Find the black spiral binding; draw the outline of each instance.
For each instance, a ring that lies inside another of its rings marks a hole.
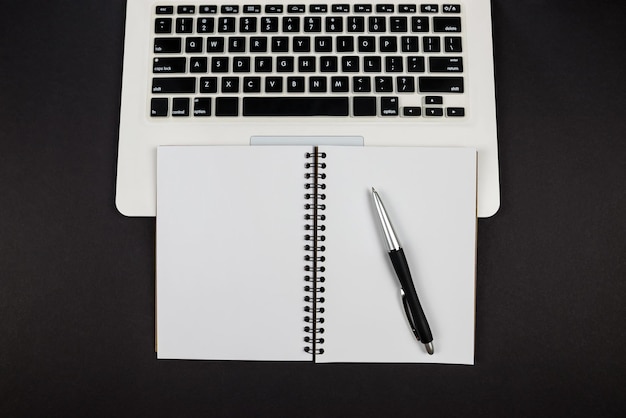
[[[304,237],[307,242],[304,248],[308,253],[305,257],[305,274],[304,279],[306,283],[304,289],[307,294],[304,299],[306,305],[304,309],[307,314],[303,319],[307,324],[303,330],[308,334],[304,339],[305,345],[304,351],[312,354],[314,361],[316,355],[324,354],[324,349],[320,347],[324,342],[324,338],[320,336],[325,332],[323,327],[324,299],[321,295],[325,290],[323,286],[326,278],[322,275],[325,270],[323,265],[325,258],[323,254],[326,248],[322,244],[325,239],[325,228],[324,221],[326,217],[324,213],[326,206],[323,202],[327,196],[322,192],[326,187],[323,181],[326,177],[324,170],[327,164],[321,160],[326,159],[326,154],[318,151],[318,147],[314,147],[313,153],[306,153],[306,157],[309,161],[304,166],[308,170],[305,175],[307,181],[305,185],[306,192],[305,199],[309,202],[304,205],[308,212],[305,216],[305,227],[306,233]]]

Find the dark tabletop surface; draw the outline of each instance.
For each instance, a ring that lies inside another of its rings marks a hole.
[[[476,366],[380,364],[311,365],[301,363],[157,361],[154,351],[155,218],[126,218],[117,212],[114,201],[125,11],[125,0],[38,1],[0,1],[0,417],[64,416],[404,416],[591,417],[622,416],[626,413],[626,206],[626,1],[533,1],[493,0],[502,203],[498,214],[478,223]]]

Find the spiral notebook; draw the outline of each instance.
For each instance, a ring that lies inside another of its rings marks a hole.
[[[157,357],[167,359],[250,360],[336,362],[412,362],[474,364],[476,220],[476,150],[465,148],[298,146],[217,147],[171,146],[158,148],[157,187]],[[435,354],[430,356],[414,338],[403,311],[399,285],[386,251],[371,196],[372,186],[382,195],[412,270],[414,283],[433,332]]]

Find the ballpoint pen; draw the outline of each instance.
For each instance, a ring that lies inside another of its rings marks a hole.
[[[432,355],[434,352],[433,340],[431,331],[418,298],[404,252],[401,247],[393,227],[380,197],[373,187],[372,192],[374,203],[378,213],[389,252],[391,261],[401,286],[401,296],[403,305],[407,319],[417,340],[424,344],[427,352]]]

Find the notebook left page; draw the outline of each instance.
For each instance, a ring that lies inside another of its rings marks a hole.
[[[176,359],[255,360],[311,360],[311,355],[304,351],[303,313],[304,203],[304,173],[305,155],[312,147],[220,147],[173,146],[158,148],[157,185],[157,270],[156,289],[158,358]]]

